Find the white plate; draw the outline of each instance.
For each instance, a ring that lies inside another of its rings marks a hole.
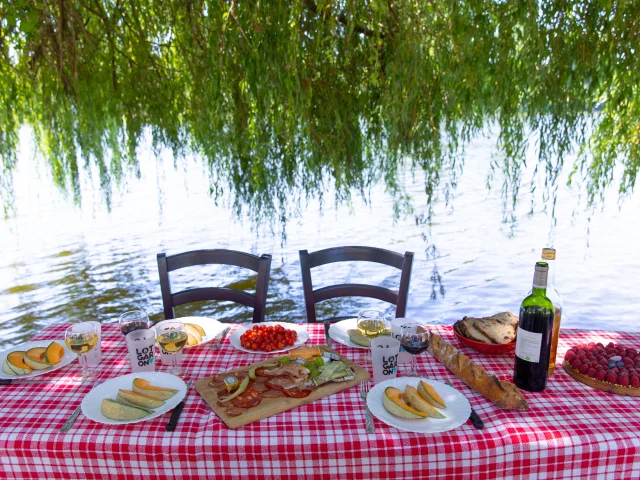
[[[183,317],[174,319],[161,321],[154,325],[154,328],[165,323],[179,321],[183,323],[188,323],[195,324],[203,328],[206,334],[198,345],[191,346],[187,345],[183,348],[193,348],[211,341],[217,337],[225,328],[225,324],[223,324],[217,320],[205,317]]]
[[[81,404],[82,412],[86,417],[96,422],[113,425],[128,424],[136,423],[146,421],[157,417],[176,407],[185,396],[187,391],[187,387],[183,380],[176,376],[162,372],[139,372],[125,375],[107,380],[90,391],[84,398]],[[140,419],[128,421],[119,421],[110,419],[104,416],[101,411],[101,403],[104,398],[115,400],[119,389],[132,390],[132,383],[135,378],[143,378],[149,381],[151,385],[166,388],[170,388],[180,390],[174,396],[164,402],[166,403],[159,408],[151,409],[155,412],[146,417]]]
[[[302,345],[308,341],[309,335],[304,325],[280,322],[264,322],[257,324],[251,324],[248,326],[242,326],[236,329],[231,335],[229,339],[232,346],[239,350],[249,353],[266,354],[272,354],[281,352],[285,352]],[[241,346],[240,339],[241,335],[248,330],[253,328],[254,325],[260,325],[271,326],[282,325],[283,327],[297,332],[297,338],[293,346],[287,347],[286,348],[269,352],[247,349]]]
[[[329,335],[331,338],[333,340],[350,347],[364,349],[369,349],[369,347],[362,346],[351,342],[350,338],[347,331],[351,329],[357,329],[357,318],[352,318],[335,323],[330,325],[329,331]]]
[[[382,382],[374,386],[367,396],[367,404],[372,414],[385,423],[401,430],[420,433],[436,433],[448,431],[458,427],[467,421],[471,413],[471,408],[467,399],[456,389],[438,381],[415,377],[399,377]],[[432,386],[445,402],[447,408],[438,410],[445,415],[445,419],[430,418],[413,420],[401,418],[391,414],[384,408],[382,396],[386,387],[394,387],[404,392],[406,385],[417,387],[420,380]]]
[[[38,376],[57,370],[69,364],[78,357],[77,355],[66,347],[64,340],[57,340],[30,341],[10,348],[0,353],[0,379],[17,379],[28,378]],[[1,366],[4,362],[8,354],[14,351],[26,351],[32,348],[41,347],[46,347],[53,342],[54,341],[64,347],[64,353],[60,362],[45,370],[34,370],[30,373],[25,375],[15,375],[11,376],[7,375],[1,370]]]

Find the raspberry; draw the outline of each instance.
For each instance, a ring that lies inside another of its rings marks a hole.
[[[605,378],[606,381],[613,384],[617,383],[617,376],[612,370],[608,370],[610,371],[607,371]]]
[[[571,363],[571,366],[575,369],[579,369],[582,365],[582,363],[579,358],[575,358]]]
[[[597,361],[594,361],[590,362],[590,367],[594,368],[599,365]]]
[[[618,376],[620,377],[624,375],[629,375],[629,371],[627,369],[623,368],[618,372]]]
[[[633,358],[637,356],[637,352],[636,350],[632,348],[628,348],[627,350],[626,348],[626,355],[631,358]]]
[[[565,359],[566,361],[570,361],[574,356],[575,358],[575,352],[571,350],[569,350],[565,355]]]
[[[597,380],[604,381],[605,378],[607,374],[606,374],[605,370],[601,370],[597,372],[595,377]]]
[[[626,365],[633,365],[633,360],[631,358],[627,357],[623,357],[622,360],[622,362]]]
[[[579,369],[579,372],[583,374],[586,374],[590,368],[588,364],[582,364]]]
[[[640,387],[640,376],[639,376],[636,374],[630,376],[630,384],[631,386],[636,388]]]
[[[618,382],[620,385],[625,386],[625,387],[629,385],[630,381],[629,376],[627,375],[621,375]]]
[[[589,368],[587,372],[587,375],[590,377],[594,378],[596,374],[596,369],[594,368]]]
[[[607,349],[612,348],[616,347],[614,346],[616,345],[612,342],[609,342],[606,347]]]
[[[599,372],[600,371],[605,371],[605,367],[604,366],[599,364],[595,368],[595,370]]]
[[[595,347],[597,345],[593,342],[589,342],[587,345],[588,349],[589,347],[590,349]]]
[[[595,345],[598,347],[604,349],[604,345],[600,342],[599,342]]]
[[[613,371],[617,376],[619,373],[620,369],[616,367],[615,367],[612,369],[610,370]]]

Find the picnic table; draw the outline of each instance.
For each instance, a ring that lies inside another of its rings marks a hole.
[[[485,422],[484,430],[476,430],[469,421],[453,431],[428,435],[400,431],[375,419],[376,433],[366,434],[363,403],[356,387],[235,430],[228,429],[193,388],[188,392],[185,407],[175,432],[164,430],[170,413],[142,423],[119,426],[98,424],[81,415],[67,434],[59,432],[61,426],[91,388],[74,380],[80,370],[77,362],[39,378],[49,383],[0,385],[0,472],[7,478],[179,478],[206,477],[244,479],[261,478],[454,478],[640,478],[640,399],[604,393],[574,381],[559,365],[543,393],[523,392],[531,408],[527,412],[503,411],[470,389],[427,353],[419,355],[419,364],[430,379],[451,380]],[[185,351],[183,365],[194,380],[266,359],[264,355],[244,353],[233,348],[226,339],[221,349],[213,352],[207,344]],[[102,362],[97,369],[101,379],[131,373],[125,342],[116,325],[102,325]],[[558,362],[572,345],[598,341],[640,346],[640,333],[562,330],[558,350]],[[491,372],[506,380],[512,378],[513,356],[485,356],[460,345],[448,326],[433,326],[433,330]],[[333,343],[333,348],[366,368],[365,351]],[[32,340],[64,339],[65,324],[48,327]],[[322,324],[309,324],[310,344],[325,343]],[[159,364],[158,371],[167,369]]]

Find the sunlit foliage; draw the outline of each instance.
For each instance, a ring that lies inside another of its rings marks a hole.
[[[129,0],[0,0],[0,189],[5,210],[11,203],[11,188],[20,124],[30,124],[56,183],[80,202],[80,175],[91,166],[97,173],[108,204],[113,186],[137,168],[136,149],[147,128],[156,148],[170,147],[177,156],[195,151],[208,166],[213,196],[227,195],[238,210],[246,208],[254,218],[286,219],[299,200],[320,196],[333,184],[339,201],[366,192],[371,183],[382,179],[401,205],[404,200],[400,175],[409,166],[425,177],[425,192],[430,199],[443,176],[460,171],[460,148],[489,124],[499,127],[499,153],[496,166],[505,172],[504,195],[510,201],[517,198],[528,141],[538,139],[539,165],[549,186],[555,182],[567,153],[577,147],[581,153],[573,177],[586,181],[590,201],[598,200],[607,185],[615,183],[623,195],[633,188],[640,163],[640,1],[513,1],[271,0],[267,1]]]

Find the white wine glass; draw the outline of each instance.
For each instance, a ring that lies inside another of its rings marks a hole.
[[[181,357],[180,353],[187,343],[188,335],[185,325],[181,322],[166,322],[156,327],[157,335],[157,342],[160,346],[163,357],[163,364],[165,359],[169,359],[169,367],[168,372],[177,376],[182,376],[183,372],[180,366]]]
[[[88,367],[88,360],[85,355],[94,348],[98,341],[98,334],[95,325],[87,322],[72,325],[65,331],[65,344],[70,350],[78,355],[79,362],[81,366],[81,376],[83,382],[90,380],[96,375]]]
[[[416,377],[420,377],[424,376],[424,373],[418,370],[416,359],[416,356],[424,352],[428,348],[430,339],[430,332],[426,326],[413,323],[404,325],[401,328],[399,340],[404,350],[412,355],[411,370],[405,374],[405,376]]]
[[[369,339],[369,347],[370,345],[370,340],[382,334],[386,331],[389,322],[387,316],[381,311],[371,309],[369,310],[364,310],[359,313],[357,321],[357,328],[363,335]],[[365,357],[365,360],[371,361],[370,351]]]

